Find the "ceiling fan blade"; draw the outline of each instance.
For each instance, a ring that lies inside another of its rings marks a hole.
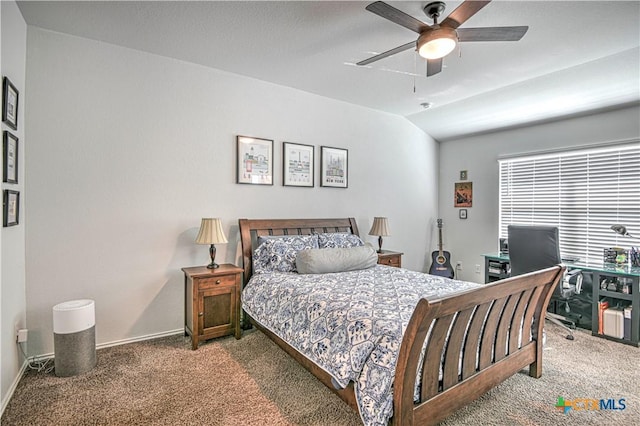
[[[442,65],[443,61],[442,58],[438,58],[440,59],[431,59],[427,60],[427,77],[434,75],[442,71]]]
[[[366,6],[366,10],[378,15],[395,23],[413,31],[419,34],[426,29],[430,28],[430,26],[415,18],[381,1],[377,1]]]
[[[463,28],[457,29],[458,39],[460,42],[489,41],[518,41],[524,36],[528,29],[528,26],[512,26],[508,27],[494,27],[472,28]]]
[[[441,22],[441,26],[447,26],[456,29],[480,10],[488,4],[492,0],[484,1],[466,0],[450,14],[448,16],[445,20]]]
[[[355,65],[363,66],[395,54],[407,50],[411,48],[415,48],[417,42],[413,41],[397,47],[372,57],[359,62]]]

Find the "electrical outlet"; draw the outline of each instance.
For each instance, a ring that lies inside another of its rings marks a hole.
[[[462,265],[462,261],[457,261],[456,265],[456,269],[461,270],[463,269]]]
[[[28,329],[18,329],[16,332],[16,339],[17,343],[22,343],[27,342],[28,334]]]
[[[481,265],[477,264],[475,266],[475,272],[476,274],[480,274],[481,271],[480,266]]]

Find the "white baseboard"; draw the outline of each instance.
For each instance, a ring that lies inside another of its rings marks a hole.
[[[0,410],[0,418],[1,418],[8,404],[16,389],[28,366],[28,362],[25,360],[23,363],[21,368],[7,392],[4,399],[2,400],[2,404]]]
[[[184,328],[179,328],[181,329],[177,329],[143,336],[139,336],[134,338],[124,339],[95,345],[97,349],[115,346],[131,343],[155,339],[184,333]]]

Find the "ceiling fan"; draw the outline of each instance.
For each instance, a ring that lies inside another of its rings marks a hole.
[[[402,45],[359,62],[356,65],[363,66],[398,53],[415,48],[419,55],[427,59],[427,76],[435,75],[442,70],[442,58],[450,53],[459,42],[516,41],[520,40],[528,30],[528,26],[490,27],[472,28],[458,28],[491,1],[484,1],[466,0],[451,13],[442,23],[438,23],[438,19],[445,9],[445,3],[440,1],[428,3],[423,9],[426,15],[433,20],[433,25],[429,25],[381,1],[377,1],[368,5],[367,10],[419,34],[418,39]]]

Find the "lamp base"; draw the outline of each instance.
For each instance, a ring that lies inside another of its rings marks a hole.
[[[208,269],[214,269],[219,268],[219,266],[215,261],[216,252],[216,248],[214,244],[211,244],[210,247],[209,251],[211,260],[211,263],[208,265],[207,266]]]
[[[378,253],[382,253],[382,246],[383,240],[382,236],[379,236],[378,241],[379,249],[377,251]]]

